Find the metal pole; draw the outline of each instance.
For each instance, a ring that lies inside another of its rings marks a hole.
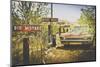
[[[51,18],[53,18],[53,4],[51,2]]]
[[[51,22],[52,22],[50,18],[50,24],[48,26],[48,38],[50,44],[51,32]],[[53,18],[53,4],[51,2],[51,18]]]

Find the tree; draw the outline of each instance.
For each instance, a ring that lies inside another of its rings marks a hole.
[[[41,22],[41,18],[44,17],[46,17],[49,12],[49,8],[46,6],[49,4],[45,3],[36,3],[29,1],[12,1],[12,8],[11,12],[12,14],[12,18],[13,22],[11,23],[18,24],[39,24]]]
[[[43,17],[47,17],[48,13],[49,15],[49,10],[48,3],[38,3],[30,1],[12,1],[11,6],[12,4],[11,11],[11,15],[12,25],[20,25],[35,24],[42,24],[41,21]],[[22,38],[23,36],[22,37],[23,34],[26,35],[24,34],[28,35],[33,34],[31,35],[35,34],[34,35],[36,34],[37,36],[37,32],[29,33],[31,32],[28,33],[24,32],[26,33],[22,32],[13,32],[13,36],[16,36],[18,39]],[[16,34],[20,34],[20,38],[18,38],[18,35]],[[45,33],[44,30],[43,33]]]
[[[95,19],[96,16],[95,15],[96,11],[95,13],[95,7],[91,6],[92,7],[87,7],[80,10],[82,11],[79,21],[80,24],[87,24],[89,28],[89,32],[94,33],[95,33],[95,23],[96,17]]]
[[[82,11],[79,21],[79,22],[81,25],[84,24],[88,26],[89,30],[88,32],[93,34],[93,45],[95,45],[95,39],[96,35],[95,37],[96,33],[96,30],[95,32],[96,28],[95,25],[96,27],[96,13],[95,15],[96,11],[95,9],[97,8],[94,6],[89,6],[91,7],[87,7],[80,10]]]

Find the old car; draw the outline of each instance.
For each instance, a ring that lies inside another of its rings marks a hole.
[[[70,29],[70,31],[65,32],[61,32],[60,35],[61,43],[64,45],[87,45],[85,44],[90,45],[92,44],[93,35],[87,31],[87,28],[83,26],[76,26],[72,29]],[[63,29],[64,29],[64,28],[63,27]]]

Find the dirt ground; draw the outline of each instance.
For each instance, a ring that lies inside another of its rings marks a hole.
[[[88,61],[95,60],[95,50],[68,50],[56,48],[52,48],[48,49],[45,53],[47,55],[44,55],[43,60],[43,62],[44,64],[49,63],[57,63],[70,62],[84,61]]]

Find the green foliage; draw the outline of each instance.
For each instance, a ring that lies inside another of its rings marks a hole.
[[[24,24],[22,23],[27,24],[37,24],[41,23],[41,19],[42,17],[46,17],[49,12],[49,8],[47,8],[47,5],[49,4],[45,3],[35,3],[28,1],[12,1],[12,11],[11,9],[12,13],[12,21],[13,19],[12,23],[17,24]],[[17,23],[17,19],[19,19],[19,23]]]
[[[96,26],[95,28],[96,24],[96,16],[95,12],[96,14],[96,10],[95,6],[90,6],[92,7],[87,7],[82,9],[82,11],[79,21],[80,25],[84,25],[84,24],[88,26],[89,30],[87,31],[90,33],[92,33],[93,37],[92,36],[93,42],[93,46],[95,46],[96,38],[95,34],[96,36]]]
[[[95,7],[91,6],[93,7],[87,7],[82,9],[81,11],[82,11],[79,21],[80,24],[82,25],[86,24],[84,25],[88,25],[89,29],[89,32],[94,33],[95,33],[95,22],[96,24],[95,19],[96,21],[95,15],[96,11],[95,13]]]
[[[42,31],[40,32],[23,32],[19,31],[19,32],[12,31],[12,56],[14,57],[12,57],[14,61],[15,64],[16,60],[16,57],[19,61],[19,64],[23,64],[23,60],[22,62],[23,58],[23,38],[28,37],[29,37],[30,41],[29,44],[30,50],[29,54],[30,52],[30,63],[37,62],[37,63],[42,61],[41,60],[41,59],[37,61],[33,59],[41,58],[41,53],[44,53],[42,52],[41,51],[41,50],[46,48],[47,46],[48,41],[46,40],[48,40],[47,37],[48,33],[47,35],[48,32],[47,31],[48,25],[47,24],[43,24],[41,20],[43,17],[47,17],[47,16],[49,12],[49,8],[46,6],[49,4],[45,3],[38,3],[27,1],[12,1],[11,13],[11,17],[12,25],[29,25],[27,24],[31,25],[35,25],[33,24],[37,25],[41,25],[41,27]],[[38,55],[40,56],[37,56]]]
[[[59,24],[58,26],[57,22],[51,22],[51,29],[52,35],[56,35],[57,32],[59,32]]]

